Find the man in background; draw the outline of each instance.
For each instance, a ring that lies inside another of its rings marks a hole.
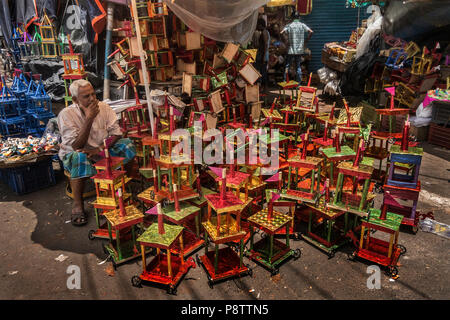
[[[286,34],[288,38],[288,52],[286,62],[284,77],[284,81],[286,81],[290,66],[294,61],[296,65],[296,81],[301,85],[302,75],[301,64],[302,60],[302,56],[304,52],[305,43],[312,37],[313,31],[305,24],[300,21],[300,15],[297,11],[293,15],[293,21],[289,24],[285,26],[281,33],[282,34]],[[305,42],[305,33],[308,32],[308,36]]]
[[[268,69],[269,55],[270,35],[266,25],[266,21],[262,18],[259,18],[257,22],[257,30],[260,34],[258,41],[257,52],[255,64],[255,68],[261,73],[261,82],[263,86],[263,92],[267,92],[268,82]]]

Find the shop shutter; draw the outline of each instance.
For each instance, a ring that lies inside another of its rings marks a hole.
[[[358,21],[358,8],[346,8],[346,0],[313,0],[313,8],[312,13],[301,17],[301,21],[308,25],[314,32],[314,34],[306,46],[312,51],[312,59],[309,64],[309,71],[314,72],[323,66],[321,59],[321,52],[325,43],[339,41],[348,41],[353,30],[356,30]],[[363,7],[359,9],[360,11],[360,21],[368,18],[371,14],[371,7]]]

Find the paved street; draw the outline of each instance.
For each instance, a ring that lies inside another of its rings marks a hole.
[[[88,225],[76,228],[66,221],[70,220],[71,201],[64,193],[65,184],[63,175],[59,172],[57,176],[57,185],[23,196],[14,195],[6,185],[0,183],[0,299],[181,299],[185,300],[284,299],[304,300],[323,299],[444,299],[450,298],[449,255],[449,240],[437,235],[420,231],[415,235],[403,228],[398,241],[407,248],[407,253],[400,258],[399,277],[395,282],[382,272],[380,289],[368,289],[366,283],[369,276],[366,272],[370,262],[359,260],[354,262],[347,260],[347,253],[352,251],[351,245],[343,248],[331,260],[322,252],[304,241],[292,241],[292,247],[301,249],[302,255],[297,261],[291,260],[281,267],[279,275],[271,277],[269,272],[249,260],[245,260],[253,269],[253,277],[245,277],[216,284],[212,290],[208,287],[206,274],[201,267],[191,269],[179,286],[177,296],[167,295],[166,291],[150,286],[136,288],[131,285],[131,277],[141,273],[141,260],[137,259],[120,266],[114,273],[109,262],[102,263],[106,257],[101,247],[102,240],[88,240],[88,231],[94,228],[93,208],[89,206],[90,217]],[[418,208],[420,212],[432,211],[437,221],[450,225],[450,164],[450,151],[425,143],[420,179],[422,184],[422,191]],[[81,273],[81,289],[68,289],[66,283],[69,276],[67,270],[70,265],[79,266]],[[54,260],[61,254],[68,257],[62,262]],[[381,195],[377,195],[375,207],[379,208]],[[303,222],[299,227],[304,231],[306,226]]]

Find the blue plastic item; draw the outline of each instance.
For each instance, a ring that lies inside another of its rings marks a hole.
[[[0,169],[1,173],[2,181],[7,184],[17,195],[21,195],[39,190],[55,185],[56,181],[51,158],[49,158],[42,161],[23,166],[11,168]]]

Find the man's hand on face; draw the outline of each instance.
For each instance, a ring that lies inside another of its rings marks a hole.
[[[85,115],[89,120],[93,120],[99,112],[99,105],[98,107],[99,102],[97,98],[96,99],[96,94],[94,89],[91,84],[84,86],[80,87],[78,92],[78,96],[73,98],[75,103],[77,103],[82,109]]]

